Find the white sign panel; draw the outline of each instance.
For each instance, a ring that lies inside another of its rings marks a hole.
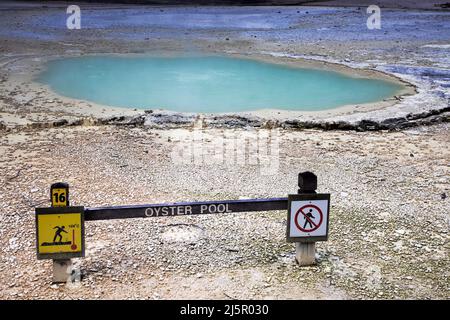
[[[301,194],[297,195],[289,195],[288,216],[288,224],[287,237],[288,241],[322,241],[327,240],[328,234],[328,222],[330,198],[330,194]]]

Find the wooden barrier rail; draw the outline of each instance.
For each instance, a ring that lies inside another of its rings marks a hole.
[[[224,213],[247,212],[281,210],[287,210],[288,206],[288,198],[270,198],[266,199],[251,199],[235,200],[213,201],[187,202],[182,202],[155,204],[151,204],[124,206],[98,207],[96,208],[85,208],[84,213],[84,217],[85,221],[114,219],[139,218],[177,216],[190,215],[211,214]]]

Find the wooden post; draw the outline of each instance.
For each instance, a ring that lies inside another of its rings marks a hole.
[[[316,263],[315,258],[315,242],[306,243],[300,242],[296,242],[295,245],[296,250],[296,254],[295,258],[297,262],[300,266],[314,265]]]
[[[72,260],[70,259],[53,259],[53,277],[52,279],[53,283],[66,283],[72,276],[72,267],[73,269]]]
[[[295,258],[297,262],[300,266],[314,265],[316,263],[315,256],[315,242],[295,242],[296,253]],[[301,194],[315,194],[317,187],[317,177],[314,173],[310,172],[303,172],[299,174],[298,181],[298,193]]]
[[[71,259],[53,259],[53,283],[64,283],[68,281],[71,277],[73,265]],[[52,207],[64,207],[69,206],[69,186],[67,183],[63,183],[55,183],[51,185],[50,192]]]

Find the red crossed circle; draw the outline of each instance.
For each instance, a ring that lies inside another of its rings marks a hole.
[[[302,207],[296,212],[294,221],[298,229],[304,232],[311,232],[319,228],[322,222],[323,218],[323,214],[320,208],[315,205],[311,204],[309,204]],[[318,211],[320,217],[319,221],[316,225],[313,220],[306,216],[306,214],[303,210],[306,208],[312,208]],[[314,227],[310,229],[303,228],[299,225],[298,221],[298,217],[300,213],[306,218],[306,220],[310,222]]]

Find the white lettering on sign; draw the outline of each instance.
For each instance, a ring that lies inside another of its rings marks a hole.
[[[208,205],[201,205],[200,212],[201,213],[203,214],[207,209],[208,207]]]
[[[212,204],[208,205],[201,205],[200,209],[200,213],[229,213],[233,212],[229,209],[228,204]]]
[[[189,215],[193,214],[192,206],[188,205],[184,206],[174,206],[154,207],[146,208],[145,212],[145,216],[148,217],[170,216],[179,215]],[[233,211],[229,209],[229,204],[201,204],[200,207],[200,214],[215,213],[230,213]]]

